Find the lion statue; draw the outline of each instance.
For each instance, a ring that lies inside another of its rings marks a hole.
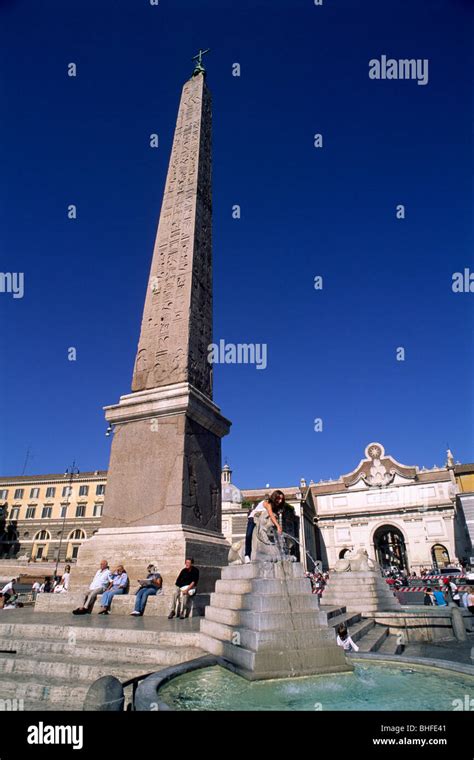
[[[360,548],[353,552],[352,552],[344,557],[344,558],[337,561],[334,568],[335,572],[354,572],[375,570],[375,563],[369,558],[366,549]]]
[[[228,553],[228,565],[235,565],[244,564],[245,540],[239,540],[241,541],[234,542],[231,546]]]

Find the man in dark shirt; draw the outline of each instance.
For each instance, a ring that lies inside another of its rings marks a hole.
[[[189,616],[190,599],[196,593],[196,589],[199,578],[199,570],[193,565],[193,559],[189,558],[185,560],[185,566],[179,574],[176,580],[176,587],[172,599],[168,619],[172,619],[176,613],[178,618],[183,619]]]

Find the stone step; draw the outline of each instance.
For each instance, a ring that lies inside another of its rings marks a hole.
[[[319,610],[319,602],[316,595],[306,593],[290,595],[278,594],[272,594],[268,595],[255,593],[247,594],[228,594],[212,593],[210,607],[218,607],[223,609],[286,612],[313,611],[316,615]]]
[[[23,699],[25,711],[40,710],[81,710],[89,685],[87,684],[81,685],[66,683],[60,679],[50,679],[46,682],[40,683],[30,676],[14,672],[14,677],[2,674],[1,687],[2,699]]]
[[[357,612],[345,612],[341,614],[331,618],[326,624],[336,629],[339,624],[344,623],[348,628],[360,622],[361,620],[361,614]]]
[[[361,653],[368,652],[376,652],[388,636],[389,629],[384,626],[380,626],[376,625],[358,641],[359,649]]]
[[[8,639],[0,638],[0,650],[13,649],[21,656],[27,656],[39,658],[44,654],[54,656],[58,655],[78,659],[82,662],[93,661],[113,661],[133,664],[162,665],[174,665],[193,658],[197,649],[193,646],[174,646],[162,647],[154,645],[148,647],[133,645],[127,643],[101,644],[97,642],[68,644],[67,642],[48,640],[24,639]],[[199,634],[196,634],[196,639],[199,644]]]
[[[238,565],[230,565],[222,568],[221,577],[224,580],[238,580],[258,578],[270,579],[293,578],[305,578],[304,569],[301,563],[284,561],[286,562],[252,562],[248,564]]]
[[[199,646],[199,631],[155,631],[138,629],[141,620],[137,620],[137,628],[108,628],[104,627],[96,628],[84,625],[56,626],[49,624],[19,623],[5,623],[0,626],[0,634],[2,638],[14,640],[23,639],[63,641],[68,643],[87,642],[112,643],[110,642],[127,643],[141,646],[152,645],[164,646],[168,645]],[[88,623],[89,616],[80,619]],[[72,621],[76,620],[72,616]]]
[[[335,631],[340,623],[344,623],[348,630],[350,636],[351,636],[355,642],[375,627],[375,621],[371,618],[362,620],[360,614],[350,615],[350,613],[346,613],[332,625]]]
[[[216,582],[215,592],[221,594],[226,594],[239,595],[253,592],[258,594],[283,596],[301,594],[307,594],[311,595],[311,585],[309,579],[305,578],[273,579],[268,579],[256,578],[243,580],[229,579],[221,579]]]
[[[139,664],[133,664],[109,660],[89,662],[83,659],[76,659],[66,655],[42,654],[40,659],[32,658],[27,655],[18,655],[14,656],[6,655],[0,656],[0,672],[7,677],[14,678],[18,674],[34,676],[40,681],[46,679],[63,679],[71,683],[83,682],[88,684],[105,675],[114,675],[122,681],[130,679],[148,672],[153,672],[155,668],[151,663]],[[193,649],[191,658],[185,655],[181,662],[205,654],[198,649]]]
[[[35,605],[35,612],[41,612],[62,613],[69,612],[82,605],[85,593],[76,591],[63,594],[38,594]],[[146,616],[167,616],[172,596],[165,593],[148,598],[145,612]],[[135,601],[135,593],[125,595],[115,596],[112,603],[110,613],[112,615],[127,615],[134,609]],[[210,602],[210,594],[198,593],[191,600],[190,616],[202,616],[206,605]],[[98,597],[92,614],[96,614],[100,608],[100,597]]]
[[[252,590],[252,579],[221,579],[216,581],[215,589],[215,593],[222,594],[240,595],[250,593]]]
[[[331,619],[335,617],[339,616],[346,612],[346,606],[333,606],[320,604],[320,619],[322,620],[324,619],[327,623]]]
[[[330,628],[321,628],[309,630],[283,631],[266,630],[257,632],[244,628],[229,626],[205,618],[201,622],[201,632],[214,638],[229,642],[233,645],[254,651],[260,651],[271,648],[287,648],[291,649],[314,648],[317,642],[335,641],[335,632]]]
[[[244,627],[255,631],[270,630],[278,631],[279,630],[300,630],[321,628],[317,614],[317,611],[313,611],[296,613],[277,613],[242,610],[240,614],[240,624]]]
[[[239,626],[241,621],[241,610],[232,610],[218,607],[208,606],[205,612],[205,619],[231,626]]]
[[[383,641],[378,648],[377,651],[379,654],[396,655],[400,653],[401,648],[398,642],[398,637],[393,634],[389,634]]]

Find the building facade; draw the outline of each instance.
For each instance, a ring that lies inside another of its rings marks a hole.
[[[471,541],[459,497],[459,485],[456,475],[456,465],[449,450],[445,467],[421,468],[402,464],[386,454],[383,445],[375,441],[365,448],[365,456],[353,471],[333,481],[321,481],[310,486],[308,497],[313,503],[316,516],[318,552],[325,568],[332,568],[347,552],[363,548],[368,552],[369,557],[386,569],[392,568],[410,572],[434,566],[440,568],[461,563],[469,564],[472,551]]]
[[[36,561],[75,561],[81,544],[95,533],[100,526],[106,486],[107,471],[84,472],[76,475],[58,474],[36,476],[0,477],[0,558],[30,559]]]
[[[474,465],[470,464],[455,464],[455,473],[458,490],[457,498],[458,502],[458,508],[463,515],[471,546],[471,553],[470,564],[474,566],[474,529]]]

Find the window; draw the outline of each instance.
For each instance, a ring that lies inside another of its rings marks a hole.
[[[70,540],[83,540],[87,537],[86,536],[85,532],[81,529],[75,529],[75,530],[71,532],[68,538]]]
[[[19,508],[15,508],[11,510],[10,517],[10,521],[15,521],[18,519],[19,513]]]
[[[6,500],[8,497],[8,489],[4,489],[0,490],[0,500]]]
[[[43,546],[39,546],[37,549],[36,555],[36,559],[42,559],[44,555],[44,551],[45,547]]]
[[[15,490],[14,497],[16,499],[22,499],[24,494],[24,489],[20,488],[19,488]]]
[[[96,495],[104,495],[105,493],[105,484],[98,484],[96,488]]]
[[[78,555],[79,547],[80,546],[76,545],[72,547],[72,559],[77,559]]]
[[[43,506],[41,518],[51,518],[52,512],[52,508],[50,507],[44,507]]]
[[[46,498],[54,498],[55,496],[56,488],[54,487],[48,487],[46,490]]]
[[[93,516],[96,517],[101,517],[102,515],[102,508],[103,510],[102,504],[96,504],[95,506],[94,504]]]
[[[46,530],[41,530],[35,535],[34,540],[40,541],[51,540],[51,536],[49,532]]]
[[[70,486],[64,486],[62,490],[62,497],[69,497],[72,493],[72,487]]]
[[[79,496],[87,496],[89,491],[89,486],[87,485],[81,485],[79,489]]]
[[[36,508],[34,507],[28,507],[26,511],[26,519],[34,519],[36,511]]]
[[[86,508],[84,505],[80,505],[76,507],[76,517],[84,517]]]
[[[62,506],[61,509],[61,518],[65,518],[67,514],[67,506]]]
[[[30,499],[37,499],[39,496],[39,488],[35,487],[30,490]]]

